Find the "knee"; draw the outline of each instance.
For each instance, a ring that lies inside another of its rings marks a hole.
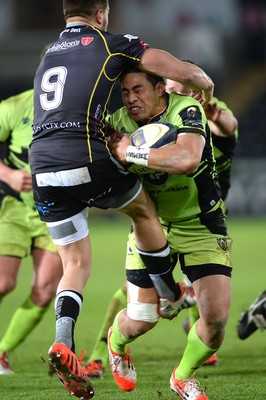
[[[120,210],[132,218],[134,222],[138,222],[145,219],[157,218],[157,214],[155,206],[148,193],[144,190],[142,190],[138,197],[133,201],[130,204],[130,205]]]
[[[159,319],[159,315],[157,310],[159,305],[155,304],[136,302],[132,302],[127,304],[127,314],[129,318],[135,321],[136,321],[136,325],[138,332],[138,334],[142,334],[148,331],[154,327],[157,323]]]
[[[47,282],[42,285],[38,286],[34,286],[32,287],[31,296],[33,302],[38,306],[44,308],[42,307],[47,307],[55,296],[56,292],[57,285],[52,284],[54,283],[49,283]]]
[[[209,325],[214,334],[216,334],[224,331],[226,326],[227,322],[228,319],[224,319],[220,318],[209,322]]]
[[[154,327],[157,323],[149,323],[145,321],[134,321],[134,329],[131,329],[131,331],[129,335],[128,334],[129,339],[138,337],[146,333]]]
[[[211,332],[213,336],[225,331],[226,325],[228,321],[229,315],[229,314],[226,310],[222,313],[213,313],[206,315],[204,319],[209,331]]]
[[[17,284],[17,278],[13,276],[9,276],[5,275],[7,276],[1,276],[0,283],[0,299],[4,297],[6,295],[14,290]]]

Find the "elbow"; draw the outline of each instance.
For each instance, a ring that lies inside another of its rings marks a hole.
[[[184,173],[185,174],[191,174],[196,172],[198,168],[199,162],[198,164],[197,160],[189,160],[184,167],[185,168]]]
[[[233,116],[232,115],[230,120],[228,117],[228,129],[227,136],[233,135],[237,130],[238,128],[238,120]]]
[[[235,117],[234,119],[234,123],[233,121],[234,129],[234,133],[238,128],[238,121]]]
[[[235,119],[231,121],[231,125],[227,127],[227,130],[226,128],[222,129],[221,128],[221,132],[224,133],[222,134],[228,137],[235,135],[235,134],[238,129],[238,123],[236,119]]]

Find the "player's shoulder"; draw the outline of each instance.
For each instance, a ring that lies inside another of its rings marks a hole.
[[[135,122],[133,118],[131,118],[126,107],[122,107],[117,110],[108,118],[107,122],[109,122],[115,129],[119,131],[126,132],[129,134],[133,133],[138,127],[138,125],[136,121]]]
[[[16,96],[18,102],[26,102],[32,104],[33,104],[33,100],[34,92],[33,88],[27,90],[23,92],[22,92]]]
[[[117,33],[103,32],[103,34],[108,44],[113,50],[118,51],[125,52],[129,52],[129,56],[130,55],[133,49],[137,49],[141,51],[145,51],[150,46],[146,43],[137,35],[129,33]]]
[[[33,101],[33,89],[29,89],[18,94],[12,96],[1,101],[0,104],[1,108],[6,107],[10,108],[8,107],[16,106],[20,103],[22,103],[22,105],[25,101],[30,100],[32,103]]]
[[[190,106],[198,106],[201,108],[202,108],[201,104],[195,99],[189,96],[182,95],[174,93],[172,93],[168,96],[170,96],[169,101],[169,106],[178,107],[182,108]]]
[[[188,109],[191,107],[195,107],[202,115],[205,115],[204,110],[201,104],[195,99],[189,96],[181,95],[173,93],[171,95],[170,93],[169,103],[168,107],[169,111],[174,111],[175,113],[179,113],[183,110]]]
[[[114,122],[118,123],[120,121],[125,120],[129,118],[127,109],[124,105],[123,107],[119,108],[111,114],[109,114],[107,119],[110,123]]]
[[[33,89],[28,90],[18,94],[10,97],[0,102],[0,117],[1,133],[1,137],[4,132],[12,131],[18,127],[21,123],[26,127],[30,126],[33,116]]]

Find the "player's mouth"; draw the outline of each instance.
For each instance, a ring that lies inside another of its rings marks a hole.
[[[137,106],[131,106],[133,107],[129,107],[129,110],[131,115],[135,115],[139,113],[141,110],[141,108]]]

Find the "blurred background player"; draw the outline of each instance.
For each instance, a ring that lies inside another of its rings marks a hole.
[[[226,199],[230,186],[230,182],[232,159],[238,138],[238,123],[233,113],[225,103],[215,97],[207,104],[204,105],[204,109],[212,135],[212,141],[214,149],[214,155],[216,163],[216,169],[218,173],[218,179],[221,190],[221,196],[224,201]],[[127,301],[126,286],[125,284],[115,292],[111,300],[102,326],[100,330],[92,352],[89,358],[88,370],[91,378],[102,378],[104,369],[108,363],[107,335],[109,326],[111,325],[116,314],[120,310],[126,307]],[[174,93],[186,96],[193,96],[193,92],[179,83],[166,78],[165,90],[169,93]],[[193,325],[199,317],[197,305],[188,309],[189,317],[184,323],[184,328],[187,334],[191,325]],[[218,358],[215,353],[203,364],[206,366],[218,366]],[[185,279],[186,286],[192,287],[187,279]]]
[[[212,141],[214,149],[215,164],[218,175],[218,181],[220,186],[222,198],[225,202],[231,185],[230,181],[232,164],[232,159],[238,139],[238,122],[232,111],[225,102],[222,101],[215,97],[213,97],[209,103],[203,106],[212,135]],[[166,91],[169,93],[174,93],[186,96],[193,96],[193,91],[185,87],[181,84],[172,80],[166,79]],[[189,318],[184,321],[184,329],[187,334],[189,330],[199,317],[197,305],[195,305],[188,310]],[[206,366],[218,366],[218,358],[217,354],[213,354],[204,364]],[[184,277],[184,281],[187,286],[191,288],[191,285],[187,277]]]
[[[2,160],[0,160],[0,301],[16,287],[19,270],[22,260],[30,254],[32,258],[33,268],[31,291],[22,304],[15,312],[12,317],[9,325],[0,342],[0,374],[12,374],[13,372],[8,360],[8,354],[16,348],[25,339],[41,320],[55,294],[58,283],[62,275],[62,264],[45,223],[40,220],[33,198],[30,169],[28,164],[29,146],[32,139],[33,103],[33,88],[3,101],[0,104],[0,142],[2,149]]]
[[[259,329],[264,331],[266,328],[266,291],[263,291],[255,300],[246,311],[243,312],[238,323],[237,328],[237,333],[239,338],[243,340],[247,338]]]

